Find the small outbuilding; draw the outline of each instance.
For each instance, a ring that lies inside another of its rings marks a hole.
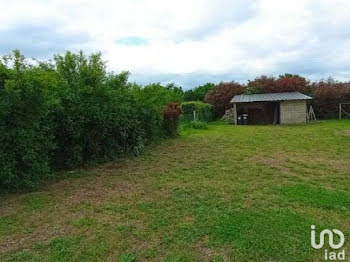
[[[231,102],[233,105],[233,116],[234,124],[299,124],[306,123],[307,119],[307,101],[312,99],[311,97],[299,92],[286,92],[284,93],[269,93],[263,94],[241,95],[237,95],[232,98]]]

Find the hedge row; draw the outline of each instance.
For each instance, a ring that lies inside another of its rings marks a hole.
[[[129,153],[138,154],[146,144],[165,135],[165,131],[162,111],[165,105],[171,102],[181,102],[183,98],[182,90],[174,85],[164,86],[153,84],[143,87],[128,83],[128,73],[112,74],[106,73],[105,64],[101,59],[100,53],[86,57],[82,52],[75,54],[68,52],[63,56],[56,56],[53,64],[39,62],[28,64],[23,56],[16,50],[13,56],[8,56],[0,60],[0,189],[8,191],[13,190],[30,190],[36,187],[42,179],[50,177],[54,170],[69,169],[93,162],[101,162],[117,158],[120,154]]]
[[[213,106],[207,103],[202,102],[198,101],[187,101],[189,102],[184,102],[181,104],[183,112],[182,119],[182,120],[187,121],[191,121],[195,120],[204,121],[206,122],[211,121],[214,119]],[[194,119],[194,110],[196,115],[196,119]]]

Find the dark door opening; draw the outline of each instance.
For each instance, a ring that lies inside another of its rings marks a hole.
[[[274,116],[273,120],[273,124],[280,124],[280,104],[279,102],[275,102],[274,104],[273,102],[273,116]]]
[[[280,102],[253,102],[251,103],[243,103],[237,104],[237,124],[247,124],[251,125],[262,124],[280,124]],[[243,117],[246,117],[247,121],[243,122]]]

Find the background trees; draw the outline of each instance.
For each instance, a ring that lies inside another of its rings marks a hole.
[[[339,82],[335,81],[331,78],[326,80],[322,80],[318,82],[312,83],[310,87],[313,98],[313,103],[314,109],[318,117],[325,118],[333,118],[338,116],[339,103],[350,103],[350,82]],[[346,107],[347,111],[349,112],[350,108]]]
[[[232,81],[233,82],[223,82],[219,84],[214,88],[206,94],[204,99],[205,101],[213,106],[216,117],[222,117],[226,110],[232,107],[231,103],[230,102],[234,95],[242,94],[244,90],[244,86],[236,82]]]
[[[190,89],[184,92],[184,100],[187,101],[204,101],[204,99],[205,95],[215,87],[215,84],[211,83],[206,83],[206,84],[193,88],[195,89]]]
[[[339,103],[350,103],[350,82],[339,82],[332,79],[322,80],[316,82],[312,82],[299,75],[287,74],[281,75],[277,78],[263,75],[248,81],[247,85],[242,85],[235,82],[225,83],[221,83],[214,87],[211,91],[206,94],[205,101],[213,105],[217,117],[221,117],[226,109],[231,107],[229,102],[234,95],[241,94],[253,94],[287,92],[300,92],[309,95],[314,99],[309,102],[313,105],[317,118],[333,118],[338,116],[338,107]]]

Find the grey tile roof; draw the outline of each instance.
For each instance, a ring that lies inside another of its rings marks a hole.
[[[262,94],[242,95],[237,95],[232,98],[231,103],[236,103],[255,102],[259,102],[276,101],[297,100],[308,100],[313,98],[311,97],[303,94],[299,92],[286,92],[284,93],[270,93]]]

